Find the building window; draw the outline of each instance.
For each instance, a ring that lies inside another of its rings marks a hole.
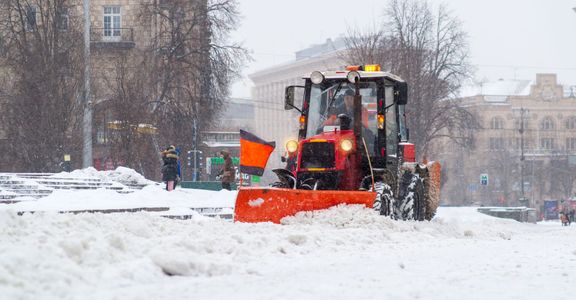
[[[523,122],[523,129],[528,129],[529,123],[526,117],[525,119],[524,117]],[[515,122],[515,129],[518,129],[518,131],[521,127],[520,119],[516,119]]]
[[[96,143],[99,144],[107,144],[108,142],[108,136],[106,128],[102,127],[97,130],[96,139]]]
[[[514,145],[515,149],[521,149],[521,142],[523,139],[523,148],[525,149],[529,149],[529,144],[530,146],[529,140],[527,138],[521,139],[523,138],[516,138],[515,143]]]
[[[490,126],[491,129],[499,130],[504,128],[504,120],[500,117],[496,117],[492,118]]]
[[[566,141],[566,150],[576,150],[576,138],[567,138]]]
[[[68,8],[66,7],[62,7],[58,10],[57,19],[57,26],[58,30],[64,31],[68,30],[69,22]]]
[[[36,29],[37,23],[37,7],[32,5],[26,8],[26,29],[29,31],[33,31]]]
[[[554,130],[554,123],[551,117],[545,117],[542,121],[540,125],[540,129],[543,130]]]
[[[502,138],[490,138],[489,141],[489,149],[492,150],[503,150],[504,148],[504,139]]]
[[[566,121],[566,129],[570,129],[571,130],[576,129],[576,117],[569,117]]]
[[[105,39],[110,40],[119,40],[121,36],[121,11],[120,6],[104,6],[104,30],[103,34]]]
[[[554,149],[554,139],[552,138],[541,138],[540,143],[540,148],[546,150],[550,150]]]

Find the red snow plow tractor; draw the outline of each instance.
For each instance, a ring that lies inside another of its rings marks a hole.
[[[313,72],[304,78],[304,86],[290,86],[286,88],[285,109],[297,109],[300,113],[298,139],[286,142],[286,168],[273,170],[279,180],[269,188],[240,188],[235,207],[235,220],[241,222],[279,222],[284,217],[293,215],[298,212],[325,209],[338,204],[362,204],[376,210],[382,215],[402,220],[431,220],[439,204],[440,166],[437,162],[415,162],[415,146],[409,142],[404,110],[408,102],[408,88],[406,82],[396,75],[381,71],[379,65],[351,66],[344,71]],[[296,97],[298,89],[303,89],[303,97]]]

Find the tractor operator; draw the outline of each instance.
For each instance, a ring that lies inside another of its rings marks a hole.
[[[332,114],[323,122],[322,126],[330,125],[334,125],[338,124],[338,115],[343,114],[347,115],[350,119],[353,125],[354,109],[354,91],[348,88],[344,93],[343,97],[343,101],[340,102],[336,109],[336,112]],[[368,128],[368,119],[369,115],[368,112],[364,106],[361,107],[362,123],[364,128]]]

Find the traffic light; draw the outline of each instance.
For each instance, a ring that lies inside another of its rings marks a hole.
[[[488,174],[481,174],[480,179],[480,181],[481,185],[486,186],[487,186],[489,181],[488,180]]]

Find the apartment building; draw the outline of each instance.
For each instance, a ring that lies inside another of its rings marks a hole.
[[[475,85],[464,89],[460,101],[461,105],[477,117],[480,125],[471,144],[466,147],[461,147],[445,140],[437,144],[438,159],[442,162],[445,170],[445,183],[442,189],[444,204],[469,204],[514,206],[523,205],[541,209],[544,200],[566,200],[576,193],[576,99],[573,87],[559,85],[556,74],[537,74],[535,80],[503,80]]]

